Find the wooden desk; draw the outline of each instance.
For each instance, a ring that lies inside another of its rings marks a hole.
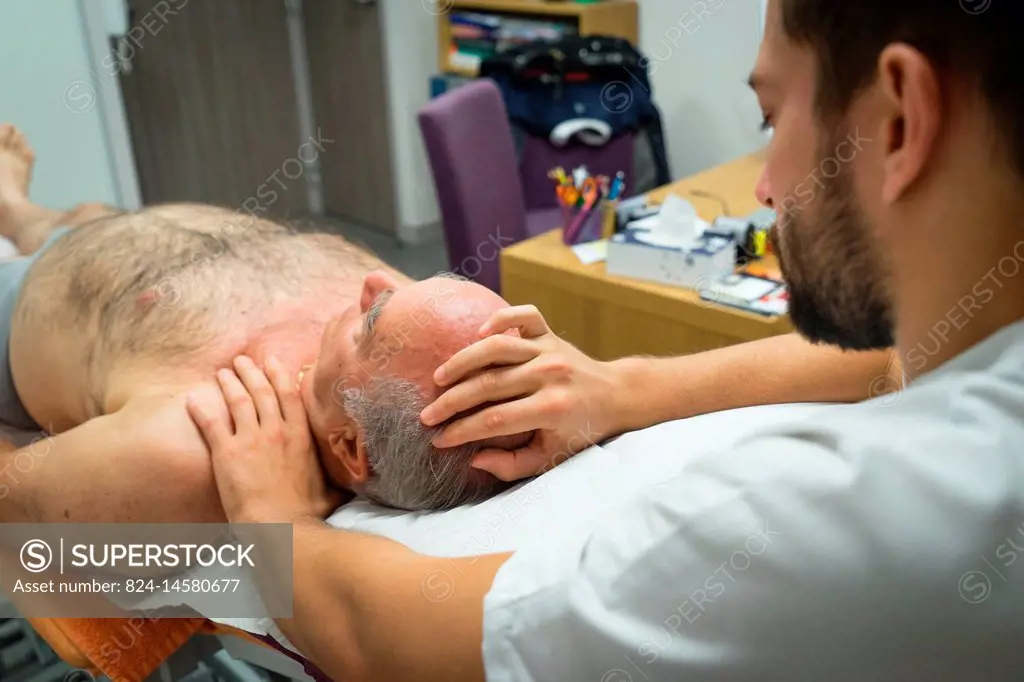
[[[583,265],[561,241],[561,230],[555,230],[504,249],[501,255],[502,296],[514,305],[532,303],[538,307],[553,330],[591,356],[603,360],[638,354],[665,356],[686,354],[791,332],[789,318],[767,318],[704,302],[691,290],[607,275],[604,263]],[[722,213],[721,203],[711,198],[691,195],[691,191],[712,194],[726,201],[731,215],[746,215],[760,208],[753,193],[764,162],[760,152],[716,167],[651,192],[650,199],[656,203],[672,192],[689,199],[704,219],[711,220]]]

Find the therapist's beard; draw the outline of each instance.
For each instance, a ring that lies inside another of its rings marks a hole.
[[[866,218],[856,204],[851,165],[842,163],[837,177],[822,180],[823,186],[809,202],[795,204],[787,210],[780,210],[776,227],[772,232],[772,242],[789,289],[789,315],[797,331],[811,342],[835,345],[848,350],[866,350],[887,348],[893,345],[892,305],[885,290],[885,269],[872,243]],[[825,149],[834,150],[836,145],[827,145]],[[793,202],[779,202],[783,207]]]

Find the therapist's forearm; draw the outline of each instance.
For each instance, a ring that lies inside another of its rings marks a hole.
[[[507,555],[493,555],[468,559],[450,559],[423,556],[385,538],[341,531],[312,520],[294,526],[294,618],[276,621],[287,637],[331,678],[348,682],[363,680],[484,680],[481,648],[483,625],[483,598]]]
[[[766,404],[802,402],[855,402],[886,392],[898,385],[899,368],[892,360],[892,351],[844,352],[833,346],[813,345],[796,334],[788,334],[687,356],[672,358],[625,358],[612,363],[613,370],[620,380],[617,411],[623,430],[635,430],[663,422],[728,409]]]

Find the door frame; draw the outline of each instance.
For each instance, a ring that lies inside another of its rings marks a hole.
[[[92,0],[76,0],[81,18],[89,60],[88,68],[95,82],[94,90],[97,100],[96,108],[102,123],[114,188],[120,208],[135,210],[141,207],[141,193],[123,98],[118,77],[109,66],[109,39],[111,31],[104,7],[111,6],[111,2],[96,2]],[[123,0],[116,0],[126,14],[127,10]]]

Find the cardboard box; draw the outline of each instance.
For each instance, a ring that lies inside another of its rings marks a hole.
[[[691,288],[706,286],[712,281],[732,273],[735,269],[736,241],[731,235],[707,231],[687,244],[680,244],[678,240],[666,239],[649,230],[627,229],[613,237],[608,246],[607,270],[608,274]]]

